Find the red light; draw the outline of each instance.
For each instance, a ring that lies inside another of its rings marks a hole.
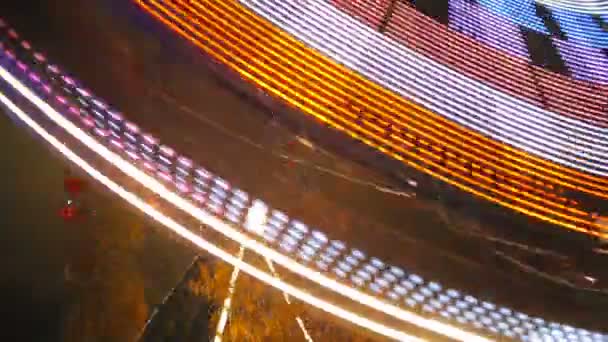
[[[64,182],[64,187],[67,192],[75,195],[81,192],[84,185],[84,183],[81,179],[75,178],[66,178]]]
[[[73,206],[67,205],[60,210],[60,214],[64,219],[65,220],[69,220],[74,219],[77,213],[76,210]]]

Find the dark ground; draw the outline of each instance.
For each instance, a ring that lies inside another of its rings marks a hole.
[[[327,232],[333,237],[349,241],[354,246],[445,284],[524,311],[591,328],[605,328],[606,298],[568,290],[530,274],[517,271],[497,258],[493,250],[500,245],[469,237],[457,231],[475,226],[481,227],[484,233],[510,236],[508,224],[494,225],[463,218],[460,214],[443,208],[437,201],[392,195],[365,184],[372,183],[390,187],[392,182],[381,175],[334,155],[296,143],[293,134],[280,126],[269,125],[269,115],[224,87],[199,63],[203,57],[134,9],[128,1],[86,2],[71,0],[55,0],[42,5],[34,1],[11,1],[19,6],[7,10],[6,18],[32,42],[99,95],[125,112],[126,116],[179,150],[186,152],[214,172],[290,214]],[[271,152],[293,155],[319,167],[334,170],[340,177],[302,165],[290,166]],[[151,285],[151,291],[162,293],[180,273],[161,279],[159,286]],[[161,257],[167,265],[177,265],[169,256],[177,249],[168,242],[168,247],[162,249]],[[543,242],[546,246],[563,248],[564,240],[557,235]],[[31,194],[29,210],[36,212],[39,194]],[[14,167],[27,168],[27,163],[13,158]],[[20,173],[4,176],[3,181],[12,183],[13,177],[25,176]],[[26,200],[12,203],[15,207],[29,208]],[[50,229],[41,223],[30,225],[42,231]],[[29,284],[31,279],[14,276],[23,284]],[[48,187],[49,181],[40,179],[39,183]],[[38,235],[28,233],[22,241]],[[14,227],[30,226],[26,221]],[[525,239],[526,234],[514,234]],[[44,259],[52,263],[53,256]]]

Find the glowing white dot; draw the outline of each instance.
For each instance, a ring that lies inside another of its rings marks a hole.
[[[431,297],[433,294],[434,293],[427,288],[426,287],[422,287],[420,290],[421,293],[427,297]]]
[[[415,274],[411,274],[409,277],[409,279],[414,283],[419,285],[424,283],[423,278]]]
[[[467,302],[459,300],[459,301],[456,302],[456,306],[461,309],[463,309],[463,310],[468,308],[469,306],[469,304]]]
[[[438,283],[434,282],[430,282],[428,286],[431,290],[436,292],[441,291],[442,288],[441,287]]]
[[[477,299],[473,298],[475,297],[469,296],[468,295],[464,297],[465,301],[469,303],[474,305],[478,303]]]
[[[502,307],[502,308],[499,309],[499,311],[502,315],[506,316],[510,316],[512,315],[512,311],[510,309]]]
[[[372,258],[371,261],[370,261],[373,266],[379,269],[381,269],[385,267],[385,263],[380,260],[376,258]]]
[[[407,294],[407,290],[403,287],[396,285],[393,289],[397,294],[401,295],[405,295]]]
[[[365,254],[359,250],[355,249],[354,248],[351,252],[351,253],[354,257],[359,259],[361,260],[365,259]]]
[[[315,250],[312,248],[308,246],[304,245],[303,247],[302,245],[302,252],[306,254],[306,255],[313,256],[315,254]]]
[[[370,273],[372,274],[376,274],[378,271],[378,269],[371,265],[367,264],[368,265],[365,265],[364,269]]]
[[[488,302],[484,302],[483,301],[482,306],[488,310],[493,310],[497,307],[493,304]]]
[[[272,218],[276,219],[284,223],[287,223],[289,219],[287,215],[282,212],[275,210],[273,210],[272,213]]]
[[[333,248],[329,248],[326,250],[326,254],[331,255],[333,257],[335,257],[339,255],[340,253],[339,251],[332,247]]]
[[[345,248],[345,244],[341,241],[335,240],[334,239],[331,243],[334,248],[338,250],[343,250]]]
[[[475,307],[474,306],[473,311],[476,313],[481,315],[486,313],[486,310],[484,308],[480,307]]]
[[[492,320],[489,317],[485,316],[483,318],[482,316],[480,320],[484,325],[488,325],[492,324]]]
[[[264,233],[268,212],[268,208],[262,201],[256,200],[248,210],[246,219],[245,226],[248,230],[260,235]]]
[[[413,290],[415,287],[415,285],[409,281],[405,280],[401,282],[401,285],[406,288],[410,290]]]
[[[393,274],[398,277],[402,277],[406,274],[405,273],[401,268],[395,267],[394,266],[390,269]]]
[[[389,283],[385,280],[382,278],[377,278],[375,281],[379,286],[383,288],[387,287]]]
[[[500,320],[502,319],[502,315],[498,314],[500,313],[494,312],[490,312],[489,316],[496,320]]]
[[[398,279],[391,273],[385,272],[384,274],[383,272],[383,277],[386,281],[390,282],[394,282]]]
[[[309,231],[307,226],[301,222],[297,221],[293,221],[292,224],[293,228],[294,228],[298,231],[303,234],[305,234]]]
[[[456,315],[460,313],[460,310],[457,308],[453,306],[448,306],[447,311],[451,313],[452,314]]]
[[[371,275],[368,273],[362,270],[360,270],[356,272],[357,274],[358,275],[363,278],[369,281],[370,279],[371,281]]]
[[[509,325],[504,322],[498,322],[498,324],[497,325],[500,330],[504,330],[508,329]]]
[[[509,324],[513,325],[517,325],[521,322],[515,318],[511,317],[507,317],[506,319]]]
[[[443,308],[442,307],[442,305],[439,301],[435,300],[431,300],[430,302],[430,306],[431,305],[436,308],[439,309]]]
[[[353,268],[349,265],[343,262],[339,262],[337,266],[341,269],[346,272],[350,272],[352,269]]]
[[[440,294],[438,297],[439,300],[443,303],[448,303],[450,301],[450,297],[446,296],[447,295]]]
[[[288,234],[292,236],[293,238],[297,240],[301,240],[304,236],[299,230],[291,229],[292,228],[288,229]]]
[[[313,239],[309,239],[308,241],[307,239],[307,244],[316,250],[319,250],[322,246],[322,244],[318,242],[319,241]]]
[[[328,239],[326,235],[318,231],[313,231],[312,234],[313,238],[322,244],[324,244],[328,242]]]
[[[355,266],[357,266],[359,263],[359,261],[350,255],[345,258],[346,262],[347,262],[352,265]]]

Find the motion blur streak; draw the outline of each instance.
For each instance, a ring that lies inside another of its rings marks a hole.
[[[170,191],[160,183],[106,148],[66,119],[4,69],[0,66],[0,77],[47,115],[52,120],[85,145],[126,174],[180,209],[198,219],[203,223],[262,256],[270,259],[293,272],[328,289],[362,304],[414,325],[457,340],[469,342],[485,342],[491,340],[438,321],[424,318],[412,312],[408,312],[327,277],[296,262],[292,259],[252,239]],[[184,238],[254,277],[307,303],[377,333],[394,339],[406,341],[423,341],[423,340],[368,319],[323,300],[289,284],[253,266],[242,261],[197,235],[175,221],[156,210],[139,198],[96,170],[46,131],[3,95],[0,99],[22,120],[67,157],[93,177],[136,207]]]
[[[235,267],[231,276],[229,284],[228,293],[223,305],[220,316],[217,326],[214,342],[221,342],[228,319],[231,308],[232,301],[235,290],[236,283],[240,270],[239,268]],[[238,253],[238,259],[243,260],[245,249],[241,246]]]

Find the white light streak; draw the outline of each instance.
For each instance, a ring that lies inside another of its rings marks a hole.
[[[236,284],[238,277],[240,269],[238,267],[234,267],[229,283],[228,294],[223,304],[222,311],[221,311],[216,330],[216,334],[213,342],[221,342],[222,338],[230,312],[231,305],[235,290]],[[245,250],[243,246],[241,246],[238,253],[238,259],[243,260]]]

